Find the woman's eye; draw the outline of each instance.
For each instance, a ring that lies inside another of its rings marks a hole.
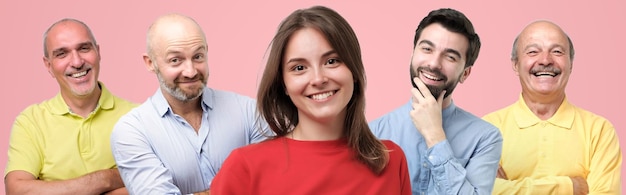
[[[336,64],[341,62],[342,61],[336,58],[331,58],[327,60],[325,64],[332,65],[332,64]]]
[[[305,69],[303,65],[297,65],[293,67],[293,70],[296,71],[301,71]]]

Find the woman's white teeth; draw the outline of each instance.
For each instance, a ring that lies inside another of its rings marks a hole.
[[[70,75],[71,77],[76,78],[83,76],[87,74],[87,71],[84,71],[76,73]]]
[[[315,100],[319,100],[327,98],[335,93],[333,92],[335,91],[329,91],[329,92],[318,94],[312,95],[311,98]]]

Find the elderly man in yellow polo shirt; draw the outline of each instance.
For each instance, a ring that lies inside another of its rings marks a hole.
[[[12,128],[9,146],[7,166],[5,172],[6,194],[78,194],[127,193],[115,164],[110,147],[110,134],[114,125],[120,117],[137,105],[112,95],[98,79],[100,60],[99,46],[88,26],[82,22],[74,19],[63,19],[53,24],[44,34],[44,64],[50,74],[59,83],[60,93],[51,99],[30,106],[20,113],[17,117]]]
[[[511,59],[514,71],[519,77],[522,90],[519,100],[514,104],[485,116],[484,119],[492,123],[500,129],[504,139],[502,154],[493,193],[498,194],[621,194],[621,170],[622,158],[618,139],[613,125],[604,118],[574,105],[569,102],[565,94],[565,88],[572,70],[574,55],[574,48],[571,40],[560,27],[550,21],[536,21],[527,26],[514,41]]]

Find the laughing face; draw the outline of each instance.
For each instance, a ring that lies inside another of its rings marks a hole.
[[[97,86],[100,59],[99,48],[89,33],[85,26],[73,21],[67,21],[55,25],[48,33],[46,39],[46,57],[44,57],[44,63],[52,77],[56,79],[60,86],[62,94],[71,94],[74,96],[87,96],[92,94]]]
[[[565,88],[572,70],[572,62],[570,54],[570,46],[566,35],[559,27],[549,22],[542,21],[531,24],[525,29],[520,34],[517,40],[516,53],[517,51],[517,59],[512,59],[513,68],[520,79],[523,93],[529,95],[539,94],[540,95],[560,95],[565,93]]]
[[[459,82],[463,82],[469,75],[471,67],[465,68],[466,55],[468,46],[468,40],[463,35],[449,31],[436,22],[425,28],[423,30],[413,52],[410,69],[411,82],[416,89],[417,87],[413,80],[414,77],[419,77],[429,89],[432,95],[436,98],[440,95],[442,91],[446,90],[445,99],[449,96]]]
[[[285,53],[283,59],[283,76],[287,94],[298,110],[298,114],[299,120],[317,121],[319,123],[324,123],[336,120],[343,120],[346,113],[346,107],[352,96],[354,88],[354,80],[352,74],[348,68],[320,31],[312,28],[303,28],[293,33],[286,46]]]

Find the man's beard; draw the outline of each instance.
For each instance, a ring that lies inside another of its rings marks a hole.
[[[196,92],[194,95],[194,93],[188,94],[183,91],[180,87],[175,84],[171,85],[168,84],[162,76],[160,72],[157,68],[155,68],[157,77],[159,81],[161,88],[165,89],[168,93],[178,100],[184,102],[188,102],[192,100],[194,100],[200,97],[207,83],[206,84],[206,79],[200,74],[197,75],[203,84]]]
[[[456,80],[454,80],[451,82],[448,81],[448,77],[443,74],[440,70],[434,70],[427,67],[419,67],[416,69],[413,68],[413,64],[410,67],[410,77],[411,83],[413,87],[419,89],[416,84],[413,80],[413,78],[418,77],[418,73],[424,70],[429,73],[434,75],[439,78],[443,79],[443,80],[445,84],[442,86],[434,86],[425,84],[436,100],[445,89],[446,92],[443,98],[447,98],[450,94],[451,95],[458,82],[461,75],[458,76]]]

